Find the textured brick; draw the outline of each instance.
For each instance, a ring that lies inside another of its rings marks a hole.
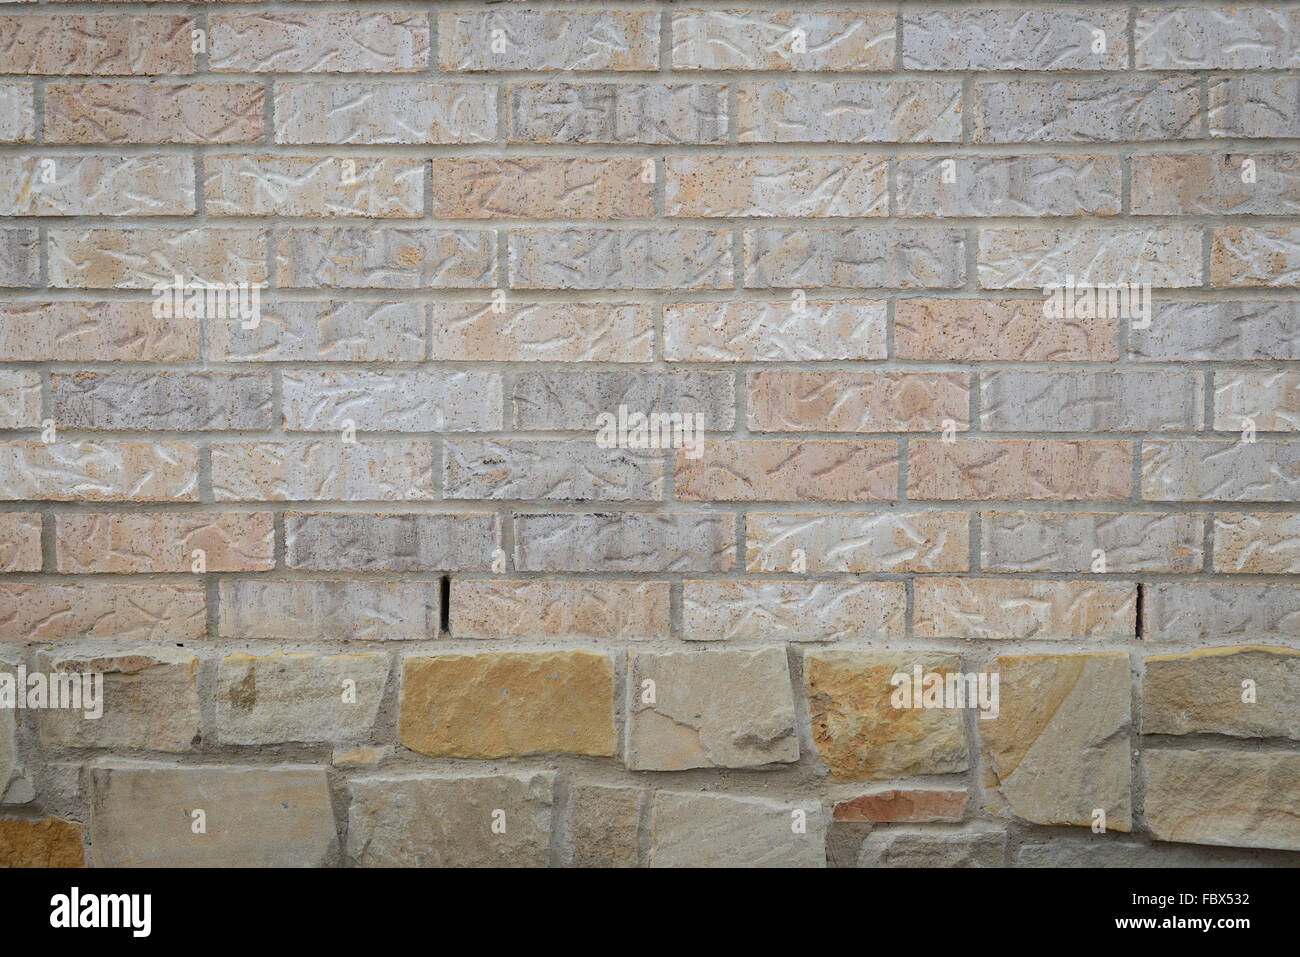
[[[992,80],[975,82],[973,98],[973,138],[975,143],[1050,143],[1146,141],[1189,139],[1199,136],[1201,116],[1198,80],[1194,77],[1159,79],[1113,77],[1101,80]]]
[[[881,157],[782,157],[688,156],[666,158],[665,213],[669,216],[698,217],[761,217],[784,216],[817,217],[854,216],[885,216],[888,212],[886,161]]]
[[[80,868],[85,866],[85,851],[83,847],[84,828],[78,824],[55,817],[48,817],[41,820],[15,819],[0,818],[0,867]]]
[[[796,370],[774,370],[749,373],[747,386],[748,426],[753,431],[910,432],[941,430],[948,419],[964,432],[969,409],[967,377],[965,373],[812,371]]]
[[[90,842],[96,867],[255,867],[324,866],[337,855],[337,839],[324,769],[280,765],[273,768],[193,766],[183,767],[114,763],[95,766],[90,772],[91,788]],[[206,833],[192,833],[191,810],[205,811]]]
[[[198,658],[192,653],[167,646],[135,648],[129,647],[43,652],[37,656],[37,668],[47,675],[79,675],[82,682],[102,681],[102,696],[97,703],[100,715],[91,719],[84,710],[51,708],[40,712],[40,739],[44,746],[83,748],[126,747],[177,753],[193,750],[200,736],[200,709],[197,685]]]
[[[153,317],[151,302],[82,302],[64,300],[7,302],[0,303],[0,361],[123,361],[162,362],[198,359],[199,320],[186,318],[160,319]],[[210,335],[224,324],[214,323],[209,330]]]
[[[34,642],[80,636],[100,638],[117,637],[135,640],[180,641],[202,638],[206,613],[203,587],[199,585],[143,585],[108,583],[79,583],[75,584],[0,584],[0,639]]]
[[[1104,284],[1137,283],[1162,288],[1178,288],[1201,284],[1201,230],[1194,228],[1172,227],[1134,228],[1015,228],[983,228],[979,235],[978,268],[981,289],[1023,289],[1065,284],[1072,275],[1075,283]]]
[[[1212,286],[1300,286],[1300,229],[1288,227],[1255,227],[1227,226],[1214,228],[1210,264],[1210,282]]]
[[[214,497],[219,501],[414,501],[434,499],[432,442],[413,440],[345,443],[332,439],[273,442],[213,442],[211,449],[211,478]]]
[[[606,757],[614,755],[615,737],[613,720],[614,666],[608,654],[578,650],[506,653],[450,654],[403,659],[397,733],[402,744],[418,753],[461,758],[495,758],[536,753],[572,753]]]
[[[963,512],[923,512],[839,513],[750,513],[746,516],[747,566],[748,571],[790,572],[800,553],[809,573],[919,572],[966,572],[969,559],[969,517]]]
[[[1197,638],[1228,638],[1248,641],[1252,636],[1273,635],[1293,636],[1300,627],[1300,589],[1285,585],[1246,585],[1211,582],[1160,582],[1147,585],[1143,613],[1143,639],[1184,641]]]
[[[655,791],[650,822],[649,866],[661,868],[820,868],[826,865],[826,823],[823,809],[819,802],[804,800],[780,801],[720,794]],[[797,811],[806,830],[796,833],[792,825]]]
[[[71,573],[95,573],[190,572],[195,549],[203,551],[206,571],[266,571],[274,567],[273,549],[274,535],[272,513],[189,512],[153,514],[95,513],[64,514],[55,516],[56,547],[59,572]]]
[[[56,422],[63,427],[93,430],[146,429],[156,431],[197,431],[201,430],[266,429],[272,425],[272,389],[270,376],[257,373],[160,372],[83,372],[51,376],[51,408]]]
[[[508,160],[434,157],[432,161],[433,179],[432,206],[434,217],[464,219],[536,218],[541,219],[600,219],[645,218],[653,215],[653,184],[641,181],[645,162],[639,158],[523,157]]]
[[[1127,68],[1127,16],[1124,10],[1100,8],[1036,10],[1018,9],[955,9],[903,12],[903,68],[914,70],[1118,70]],[[1094,49],[1094,30],[1103,32],[1106,46],[1100,53]]]
[[[1300,718],[1291,706],[1300,694],[1300,651],[1285,647],[1229,646],[1146,657],[1142,688],[1142,730],[1144,734],[1219,734],[1248,738],[1288,738],[1300,741]],[[1244,702],[1247,680],[1256,696]]]
[[[898,491],[898,448],[895,442],[739,440],[703,442],[695,459],[690,451],[674,451],[674,495],[677,501],[841,501],[894,500]]]
[[[33,228],[0,228],[0,287],[21,287],[36,286],[39,276],[39,232]]]
[[[425,69],[429,59],[429,22],[427,14],[403,11],[389,13],[368,10],[324,13],[213,13],[208,18],[211,40],[208,67],[214,71],[295,73],[304,72],[408,72]]]
[[[886,303],[881,300],[808,300],[796,308],[795,303],[758,301],[694,303],[668,303],[663,306],[663,351],[666,360],[684,362],[865,360],[886,358]]]
[[[369,571],[488,570],[493,551],[499,546],[499,518],[488,513],[431,514],[425,513],[389,514],[364,513],[285,512],[286,565],[290,568]]]
[[[635,640],[671,637],[669,584],[665,582],[495,580],[474,580],[454,579],[450,591],[450,631],[457,638],[494,639],[517,638],[562,638],[585,637],[620,640]]]
[[[192,443],[128,441],[62,441],[49,445],[36,441],[0,442],[0,500],[44,499],[54,501],[198,501],[198,447]]]
[[[61,154],[49,154],[40,156],[0,156],[0,216],[148,215],[186,215],[194,213],[194,165],[190,157],[168,156],[85,157]],[[46,183],[41,179],[52,162],[54,182]]]
[[[432,309],[432,359],[437,360],[572,362],[648,362],[652,357],[654,331],[649,306],[635,304],[571,303],[505,303],[499,313],[491,303],[465,303],[433,302]]]
[[[986,763],[985,782],[990,810],[1006,808],[1017,817],[1039,824],[1092,826],[1095,808],[1104,811],[1106,830],[1129,832],[1132,820],[1129,732],[1131,686],[1128,654],[1119,652],[1078,655],[1000,655],[990,667],[1000,674],[998,716],[976,722]]]
[[[923,672],[945,674],[961,671],[960,655],[920,652],[814,650],[804,654],[804,676],[814,747],[834,779],[861,780],[963,771],[969,767],[967,742],[962,711],[956,708],[896,707],[897,685],[891,679],[899,673],[912,677],[914,667],[919,666]]]
[[[196,23],[186,16],[124,15],[26,15],[0,16],[0,31],[6,38],[6,45],[0,52],[0,73],[56,75],[129,75],[190,74],[194,72],[194,56],[191,50],[191,31]]]
[[[1132,156],[1132,212],[1137,215],[1292,215],[1300,211],[1300,156],[1294,153],[1250,154],[1166,154]],[[1249,158],[1255,165],[1256,183],[1243,183],[1243,162]]]
[[[279,230],[274,245],[280,287],[397,288],[401,289],[490,287],[496,280],[495,235],[488,230],[350,226],[346,227],[292,227]]]
[[[869,228],[771,228],[744,229],[745,279],[746,287],[817,287],[954,288],[965,281],[965,245],[963,232],[951,229]]]
[[[604,572],[613,571],[673,572],[690,571],[728,571],[735,562],[735,516],[715,513],[658,512],[654,513],[618,512],[614,513],[527,513],[515,515],[515,567],[520,571]]]
[[[475,371],[447,371],[435,370],[334,372],[311,369],[284,373],[283,380],[285,428],[296,431],[339,431],[346,420],[351,420],[358,431],[463,431],[501,428],[502,386],[499,374]]]
[[[1243,419],[1250,418],[1258,431],[1300,431],[1300,374],[1287,372],[1256,373],[1250,372],[1216,372],[1213,380],[1214,396],[1214,429],[1219,430],[1231,430],[1243,428]]]
[[[664,472],[663,453],[657,450],[603,449],[590,440],[464,440],[447,441],[444,445],[442,469],[444,498],[451,499],[539,499],[657,501],[663,498]]]
[[[1007,511],[982,513],[981,568],[990,571],[1017,572],[1090,572],[1096,559],[1095,550],[1105,551],[1106,572],[1184,572],[1200,570],[1203,557],[1203,520],[1199,515],[1177,514],[1098,512],[1021,512]]]
[[[734,271],[730,231],[719,229],[665,229],[643,228],[611,229],[568,228],[564,229],[511,229],[509,236],[509,270],[511,287],[526,289],[716,289],[732,287]]]
[[[34,84],[18,82],[0,83],[0,142],[12,142],[29,143],[35,140]]]
[[[914,635],[923,638],[961,638],[969,640],[1025,639],[1132,639],[1136,633],[1136,587],[1132,584],[1109,581],[1047,581],[982,578],[926,578],[915,580]]]
[[[240,82],[197,82],[162,84],[129,81],[92,83],[54,82],[45,85],[45,140],[54,143],[255,143],[263,140],[262,109],[264,95],[262,83]]]
[[[899,215],[914,217],[947,217],[1115,215],[1120,212],[1121,186],[1121,164],[1118,156],[1082,155],[1078,156],[902,157],[896,161]],[[949,172],[956,182],[944,181]]]
[[[279,638],[299,639],[305,634],[321,639],[395,639],[437,637],[439,631],[440,611],[440,582],[411,581],[298,581],[251,579],[219,582],[219,635],[241,639]]]
[[[799,749],[789,667],[783,647],[757,650],[713,650],[702,652],[628,653],[629,701],[626,762],[630,770],[678,770],[706,767],[749,767],[798,761]]]
[[[388,655],[363,653],[329,655],[276,652],[268,655],[230,654],[220,661],[215,692],[217,738],[221,743],[246,745],[297,742],[358,740],[369,734],[378,712],[388,672]]]
[[[235,227],[212,231],[196,228],[67,228],[49,228],[48,233],[50,286],[68,288],[108,288],[153,289],[156,285],[173,283],[178,274],[188,283],[264,283],[266,279],[266,231],[255,228]]]
[[[347,785],[349,795],[347,856],[360,866],[455,868],[484,867],[546,867],[548,860],[554,809],[555,773],[525,771],[489,775],[438,777],[423,774],[379,775],[351,779]],[[505,833],[493,833],[494,821],[504,819]]]
[[[209,216],[238,216],[271,215],[318,217],[419,218],[423,210],[423,165],[419,160],[406,158],[357,158],[230,155],[204,157],[203,185],[205,209]]]
[[[464,10],[438,13],[439,69],[444,71],[551,70],[658,70],[659,20],[657,13],[620,10],[574,10],[552,11],[512,10],[508,8],[482,12]],[[493,50],[495,40],[504,40],[504,50]]]
[[[1132,329],[1129,338],[1131,358],[1140,361],[1253,361],[1300,358],[1300,339],[1292,331],[1300,321],[1300,301],[1255,301],[1245,302],[1197,302],[1153,303],[1151,326],[1144,330]]]
[[[1300,136],[1300,115],[1292,106],[1300,92],[1300,79],[1291,74],[1217,77],[1207,79],[1209,133],[1213,137],[1258,138]]]
[[[832,641],[864,637],[902,637],[906,601],[904,585],[898,582],[840,582],[687,580],[683,584],[683,637],[691,641],[744,640]]]
[[[712,144],[725,142],[729,125],[725,87],[719,84],[657,83],[544,83],[510,82],[507,88],[510,142],[583,144]]]
[[[987,360],[1076,361],[1116,359],[1117,320],[1103,315],[1080,323],[1069,317],[1044,316],[1043,300],[903,300],[896,303],[895,347],[900,358]]]
[[[1134,450],[1129,442],[1104,440],[998,439],[964,439],[954,442],[914,439],[909,442],[907,498],[925,500],[1113,500],[1128,499],[1133,489],[1131,470]]]
[[[497,122],[495,90],[476,84],[412,82],[383,83],[347,82],[276,82],[274,97],[275,143],[286,144],[440,144],[484,142],[495,139]]]
[[[671,20],[671,61],[673,70],[716,69],[803,71],[886,71],[894,67],[895,16],[888,11],[712,10],[673,13]]]
[[[1242,847],[1262,847],[1300,851],[1300,755],[1292,753],[1244,753],[1221,750],[1148,750],[1142,756],[1147,784],[1145,810],[1148,829],[1155,840]]]
[[[40,513],[32,512],[2,512],[0,516],[0,573],[9,572],[40,571],[42,566],[41,538],[42,520]]]
[[[519,429],[566,429],[597,430],[601,413],[617,416],[620,406],[626,406],[629,413],[694,414],[694,422],[709,430],[730,429],[734,424],[735,405],[732,375],[718,372],[645,372],[599,371],[563,372],[542,371],[517,373],[512,399],[515,421]]]
[[[960,142],[962,96],[959,82],[916,80],[842,80],[821,82],[781,80],[737,83],[737,122],[739,143],[791,142]]]
[[[0,429],[38,428],[41,422],[41,377],[36,371],[0,369]]]
[[[1114,432],[1197,431],[1203,427],[1204,383],[1202,376],[1190,373],[1132,371],[1116,372],[1065,371],[1041,372],[998,371],[981,374],[980,416],[982,429],[990,431],[1085,431]]]
[[[264,306],[256,329],[244,330],[242,322],[215,322],[207,324],[208,357],[216,361],[343,361],[366,362],[422,360],[424,351],[424,310],[419,302],[347,301],[281,301]]]
[[[1263,440],[1253,443],[1234,441],[1148,441],[1143,444],[1141,460],[1142,498],[1154,501],[1194,501],[1293,502],[1300,498],[1300,442],[1278,442]]]
[[[1140,12],[1136,24],[1136,67],[1140,69],[1163,70],[1215,69],[1219,70],[1300,68],[1300,52],[1295,38],[1300,31],[1300,11],[1282,8],[1235,8],[1196,7],[1177,9],[1148,9]]]
[[[1300,515],[1271,512],[1221,512],[1214,516],[1214,571],[1227,573],[1300,574]]]

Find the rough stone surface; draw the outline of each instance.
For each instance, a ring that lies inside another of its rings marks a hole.
[[[85,866],[85,851],[83,847],[84,828],[78,824],[55,817],[48,817],[40,820],[0,818],[0,867],[79,868]]]
[[[1300,650],[1285,647],[1225,646],[1146,657],[1142,688],[1142,730],[1144,734],[1220,734],[1249,738],[1288,738],[1300,741],[1300,719],[1293,706],[1300,696]]]
[[[570,819],[569,825],[572,842],[571,865],[577,867],[637,867],[639,853],[638,838],[641,809],[645,802],[645,792],[633,787],[610,787],[598,785],[582,785],[569,789]]]
[[[821,804],[802,800],[783,803],[766,799],[698,793],[692,794],[658,791],[653,799],[650,828],[651,839],[649,863],[651,867],[825,867],[826,824]],[[803,832],[795,832],[797,812],[802,812]]]

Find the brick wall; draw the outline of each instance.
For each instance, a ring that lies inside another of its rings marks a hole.
[[[103,714],[0,707],[0,863],[409,865],[1124,865],[1300,863],[1300,153],[1300,4],[1071,5],[699,3],[34,3],[0,3],[0,672],[103,677]],[[702,442],[643,448],[600,437],[618,412],[691,415]],[[902,697],[897,675],[1000,689],[993,707]],[[214,298],[186,310],[184,292],[256,284],[260,307],[230,316]],[[1086,284],[1115,288],[1093,309]]]

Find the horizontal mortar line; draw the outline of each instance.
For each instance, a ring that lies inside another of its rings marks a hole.
[[[363,215],[341,216],[264,214],[217,215],[208,210],[207,225],[249,229],[278,230],[305,227],[322,229],[363,227],[400,230],[456,229],[469,231],[503,228],[510,230],[559,230],[722,229],[739,223],[747,227],[790,230],[898,228],[903,225],[915,229],[990,228],[1064,229],[1089,227],[1116,228],[1163,228],[1300,226],[1300,213],[1157,214],[1140,216],[1092,215],[941,216],[924,214],[912,216],[828,216],[824,217],[774,216],[623,217],[607,219],[502,217],[422,219],[420,215],[398,218],[376,217]],[[177,226],[197,227],[194,214],[11,214],[0,220],[12,227],[43,225],[58,229],[93,228],[120,229],[134,227],[162,229]]]

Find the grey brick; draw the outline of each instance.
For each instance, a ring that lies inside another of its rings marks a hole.
[[[903,12],[903,65],[906,70],[1119,70],[1127,68],[1127,13],[1120,8],[1086,8],[1078,9],[954,9]],[[1103,31],[1105,46],[1101,53],[1094,50],[1094,31]]]
[[[1077,156],[901,157],[896,160],[899,213],[904,216],[1035,216],[1116,215],[1120,210],[1121,186],[1121,164],[1118,156],[1081,155]],[[952,161],[956,183],[943,182],[947,162]]]
[[[490,230],[351,226],[347,227],[290,227],[279,231],[275,248],[279,286],[300,287],[399,288],[403,289],[492,287],[496,281],[496,234]]]
[[[1227,501],[1294,502],[1300,499],[1300,442],[1261,440],[1254,442],[1201,440],[1144,442],[1141,456],[1142,498],[1154,501]]]
[[[1257,585],[1227,584],[1212,582],[1158,582],[1147,585],[1143,610],[1142,637],[1147,640],[1185,641],[1204,638],[1230,638],[1245,643],[1255,636],[1294,636],[1300,628],[1300,587],[1283,584]]]
[[[324,440],[300,440],[261,442],[236,441],[211,443],[211,482],[216,501],[410,501],[434,499],[432,442],[419,440],[342,442],[332,438]]]
[[[440,625],[440,583],[436,581],[298,581],[264,579],[220,581],[218,633],[223,637],[242,639],[297,639],[306,634],[321,639],[394,639],[438,637]]]
[[[254,330],[243,329],[241,322],[212,322],[207,325],[208,358],[218,361],[280,362],[297,361],[354,361],[359,362],[420,361],[424,353],[424,311],[421,304],[413,302],[317,301],[284,301],[263,305],[259,323]]]
[[[552,143],[695,144],[725,143],[728,127],[726,89],[721,84],[659,83],[539,83],[513,82],[508,85],[509,140],[513,142]]]
[[[1040,288],[1069,282],[1094,284],[1147,283],[1157,288],[1175,288],[1201,285],[1201,229],[1171,226],[1108,228],[1078,227],[1050,228],[1009,227],[980,229],[978,264],[980,288]]]
[[[732,374],[719,372],[541,371],[518,373],[515,379],[512,401],[516,426],[523,430],[559,429],[595,430],[599,428],[598,417],[605,412],[617,418],[620,406],[626,406],[628,413],[694,414],[705,430],[727,430],[734,426],[735,402]]]
[[[672,66],[673,70],[716,69],[807,71],[872,71],[893,69],[896,19],[892,11],[804,11],[797,10],[715,10],[672,13]],[[801,31],[799,52],[795,52],[795,30]]]
[[[779,142],[960,142],[962,96],[960,83],[949,81],[903,80],[805,82],[783,80],[737,83],[739,143]]]
[[[545,70],[658,70],[659,54],[659,14],[618,10],[515,10],[507,8],[481,12],[466,10],[438,12],[439,68],[444,71]],[[503,53],[493,49],[496,30],[506,44]]]
[[[286,565],[291,568],[333,571],[388,571],[487,570],[493,560],[493,552],[500,547],[500,518],[493,513],[401,514],[313,512],[285,512]]]
[[[1300,305],[1299,301],[1157,302],[1153,304],[1151,326],[1146,329],[1130,329],[1129,356],[1138,361],[1253,361],[1300,359]]]
[[[39,276],[39,232],[34,228],[2,228],[0,232],[0,287],[24,287],[37,285]]]
[[[734,266],[730,231],[721,229],[676,229],[630,228],[624,229],[542,228],[534,229],[511,229],[509,236],[509,266],[511,287],[527,289],[724,289],[733,286]]]
[[[518,514],[515,518],[515,567],[520,571],[643,571],[650,572],[703,571],[727,571],[735,562],[735,516],[723,513],[619,512],[613,513]]]
[[[1200,515],[1100,512],[1008,512],[981,513],[981,567],[988,571],[1021,572],[1091,572],[1097,550],[1105,551],[1106,573],[1147,571],[1158,572],[1186,572],[1199,570],[1202,564],[1204,523]]]
[[[965,232],[953,229],[865,228],[807,228],[769,227],[744,229],[746,287],[793,287],[956,288],[965,282]]]
[[[366,83],[362,82],[277,82],[274,86],[274,122],[276,144],[439,144],[484,142],[496,139],[497,118],[495,89],[481,84],[436,82]]]
[[[1200,104],[1197,78],[1135,79],[1113,77],[1102,80],[1010,80],[978,81],[974,84],[973,133],[975,143],[1058,142],[1105,142],[1171,140],[1197,138],[1200,128]]]
[[[1300,136],[1300,79],[1291,74],[1212,77],[1207,80],[1209,133],[1212,137],[1263,138]]]
[[[1300,11],[1283,7],[1245,8],[1196,7],[1149,9],[1139,12],[1136,24],[1136,68],[1151,70],[1186,70],[1291,69],[1300,68]]]
[[[500,374],[476,371],[419,370],[339,372],[307,369],[283,373],[285,428],[296,431],[339,431],[346,420],[351,420],[358,431],[471,431],[501,428],[502,386]]]
[[[58,425],[69,428],[99,430],[133,429],[193,431],[204,430],[265,429],[272,425],[272,389],[270,376],[262,373],[150,372],[82,372],[51,376],[52,415]]]
[[[657,501],[663,498],[664,452],[655,450],[643,451],[620,448],[600,448],[593,439],[578,440],[457,440],[444,442],[443,480],[444,496],[449,499],[544,499]]]
[[[996,371],[981,374],[981,428],[990,431],[1036,432],[1094,431],[1103,432],[1188,431],[1203,428],[1204,380],[1198,374],[1177,372],[1086,372],[1080,371],[1046,372]]]

